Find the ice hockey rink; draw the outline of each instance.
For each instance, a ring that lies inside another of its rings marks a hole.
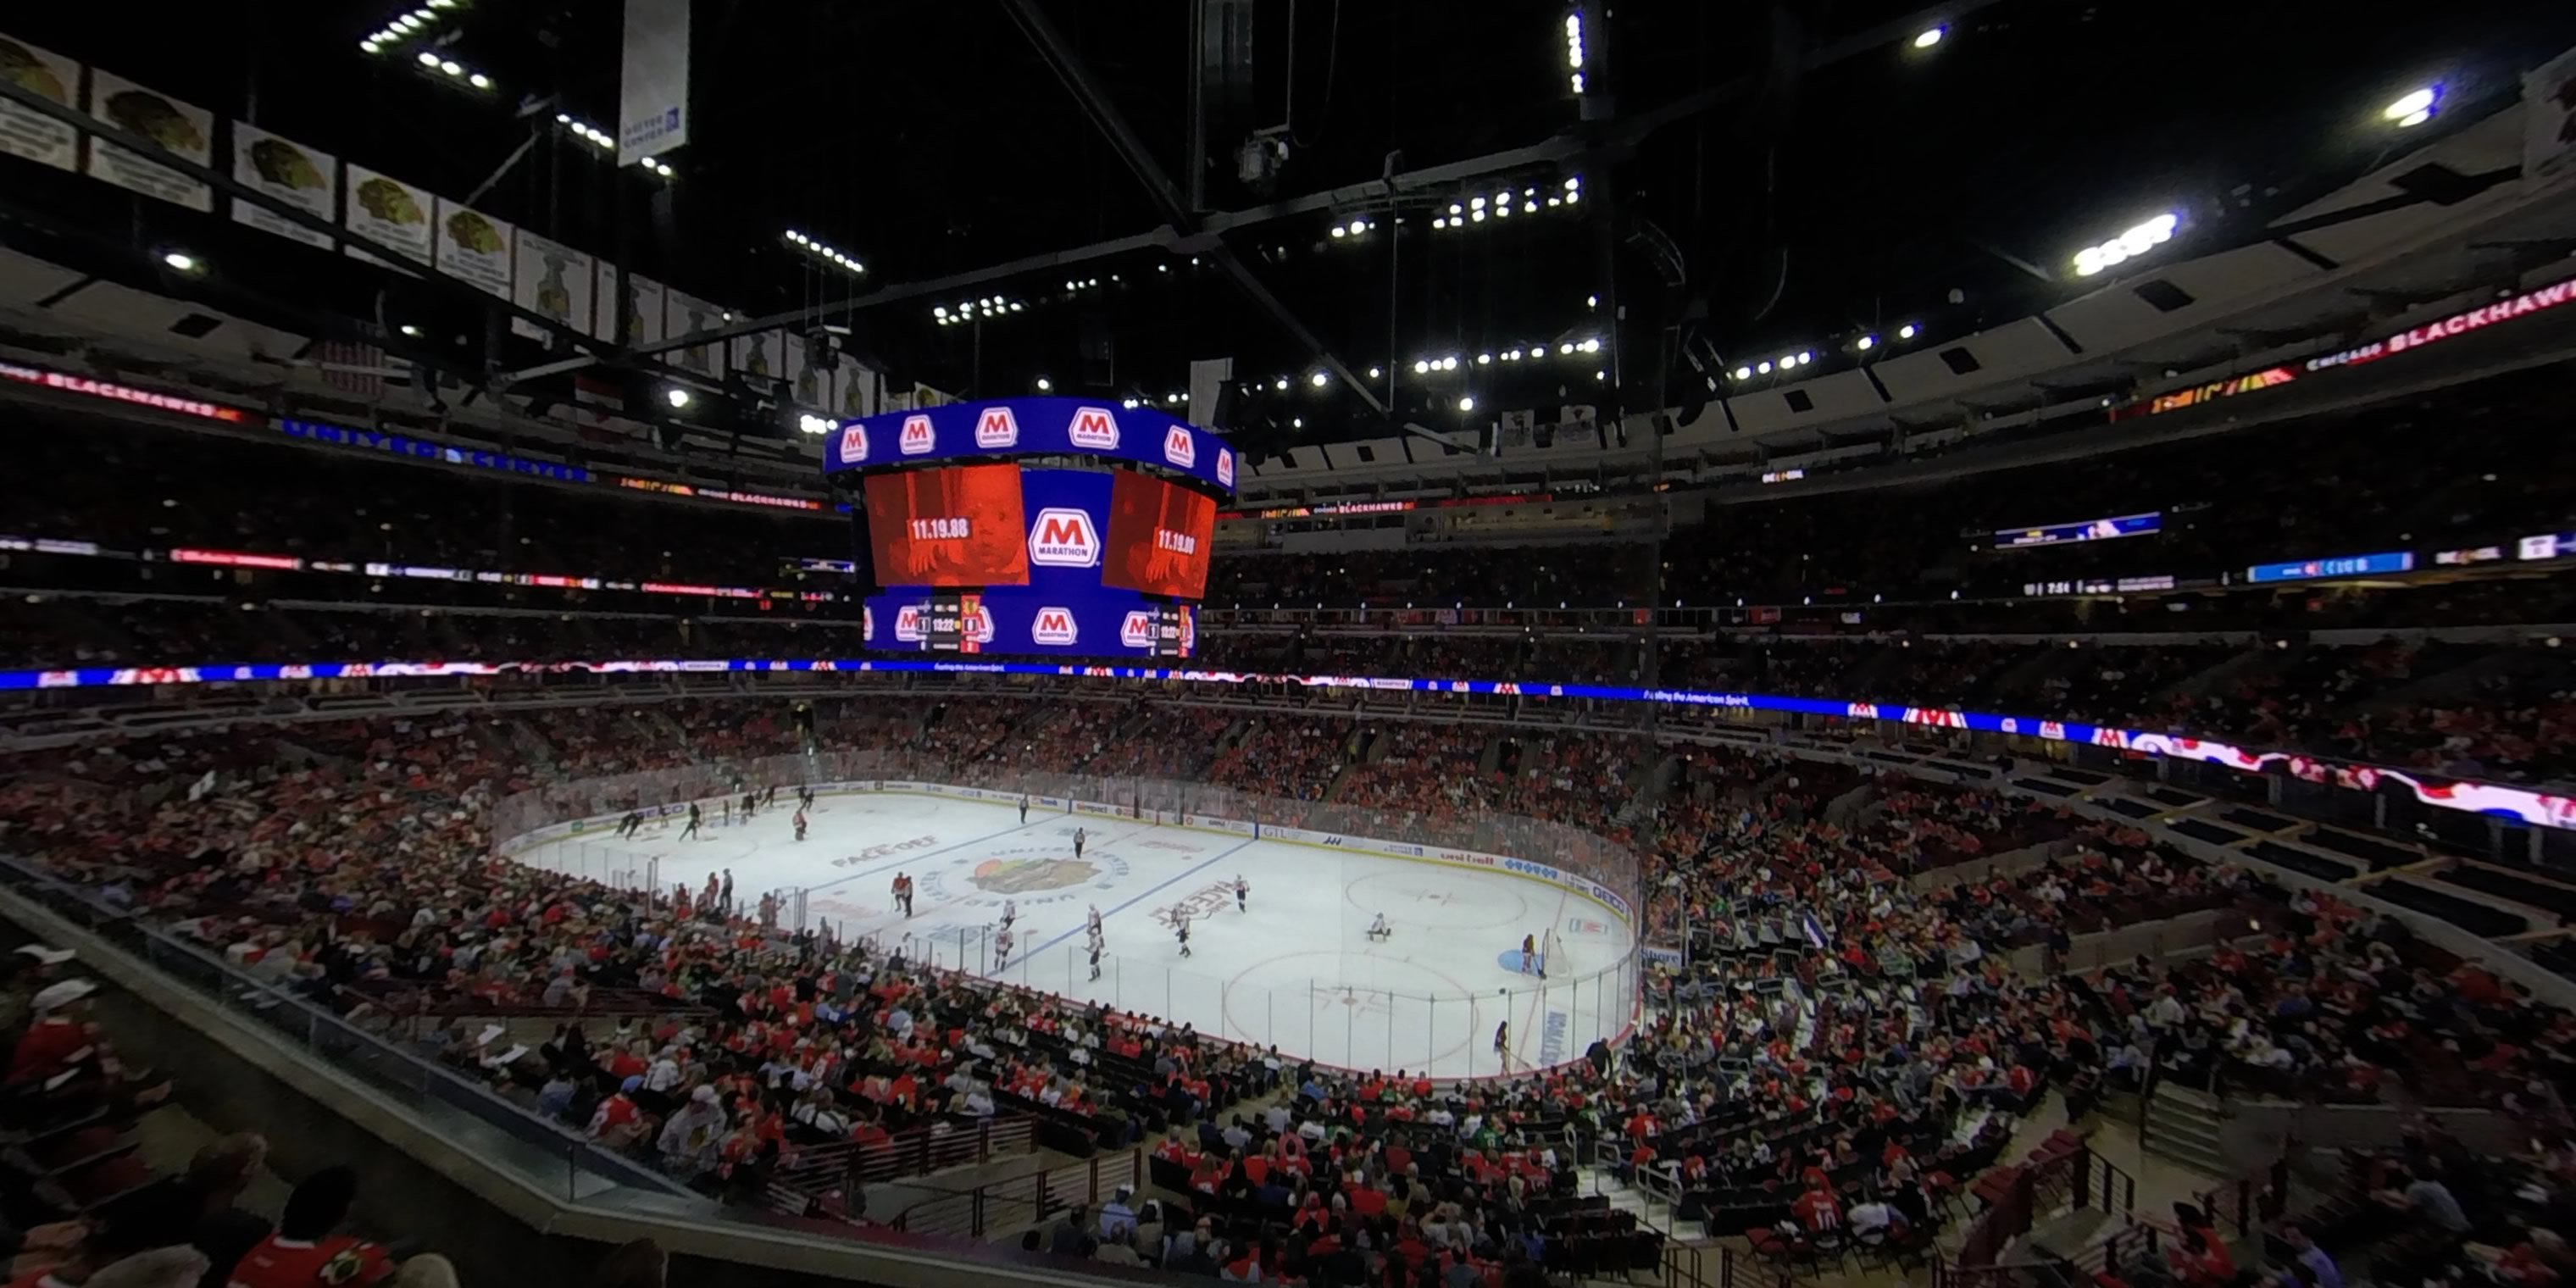
[[[1144,1014],[1346,1069],[1410,1070],[1444,1078],[1518,1073],[1582,1057],[1595,1037],[1618,1038],[1631,1020],[1635,981],[1630,928],[1603,905],[1572,890],[1526,876],[1135,820],[1033,808],[1023,823],[1017,805],[902,792],[827,794],[817,800],[804,842],[794,840],[790,793],[750,822],[707,826],[701,839],[680,839],[680,822],[650,824],[631,841],[593,833],[520,851],[520,862],[631,884],[654,872],[665,890],[731,869],[738,905],[755,908],[762,892],[780,892],[787,921],[801,889],[805,919],[920,960]],[[1095,905],[1103,918],[1105,948],[1094,980],[1084,923]],[[1525,935],[1549,945],[1545,980],[1520,969]],[[1016,905],[1013,955],[1000,963],[996,935],[1006,903]],[[890,893],[898,872],[915,881],[914,915],[906,919]],[[1188,911],[1191,955],[1182,957],[1171,922]],[[1238,911],[1233,887],[1238,875],[1250,885],[1246,908]],[[1382,913],[1392,934],[1373,940],[1366,931]],[[1508,1023],[1507,1059],[1495,1049],[1496,1026]]]

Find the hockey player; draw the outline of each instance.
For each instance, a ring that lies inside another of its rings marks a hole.
[[[1248,890],[1248,885],[1243,877],[1238,873],[1234,886],[1234,893],[1237,901],[1239,913],[1247,912]]]
[[[1095,937],[1090,941],[1089,950],[1090,980],[1095,981],[1101,977],[1101,962],[1103,946],[1101,940]]]
[[[1016,920],[1016,905],[1015,900],[1006,898],[1005,904],[1000,915],[1000,924],[1006,932]]]
[[[1498,1024],[1493,1041],[1494,1051],[1506,1066],[1509,1060],[1509,1023],[1507,1019]]]
[[[731,826],[734,818],[734,799],[729,795],[723,798],[723,805],[724,813],[722,821],[724,826]]]
[[[1019,823],[1025,827],[1028,817],[1031,800],[1025,793],[1019,802]]]
[[[815,795],[810,786],[800,786],[798,796],[800,808],[811,809],[814,803]]]
[[[1073,836],[1073,846],[1074,854],[1077,859],[1082,858],[1087,837],[1086,831],[1079,825]]]
[[[703,813],[701,806],[693,801],[689,806],[688,820],[680,839],[685,840],[701,836]]]
[[[1190,933],[1188,915],[1185,909],[1175,909],[1174,924],[1179,945],[1179,956],[1188,957],[1192,955],[1189,940]]]
[[[631,839],[641,827],[644,817],[642,810],[634,810],[627,813],[621,821],[616,834],[621,839]]]
[[[1383,911],[1378,913],[1365,933],[1370,940],[1387,940],[1391,938],[1391,928]]]
[[[1526,974],[1538,973],[1538,960],[1535,936],[1525,934],[1521,950],[1521,973]]]
[[[799,807],[792,816],[792,821],[795,841],[801,842],[806,839],[808,827],[808,820],[805,808]]]
[[[745,822],[749,822],[755,813],[758,803],[758,796],[756,792],[746,792],[742,801],[742,816]]]
[[[1095,939],[1100,937],[1102,933],[1103,923],[1102,915],[1095,904],[1090,904],[1088,908],[1087,926],[1090,934]]]
[[[1014,942],[1014,937],[1006,921],[997,934],[995,940],[996,949],[995,970],[997,974],[1007,969],[1008,961]]]
[[[902,909],[907,918],[912,917],[912,882],[906,874],[899,872],[892,881],[891,893],[894,900]]]

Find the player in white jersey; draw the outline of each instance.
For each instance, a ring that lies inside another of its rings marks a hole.
[[[1173,921],[1179,945],[1179,955],[1185,957],[1192,956],[1189,940],[1190,931],[1188,914],[1185,908],[1175,908]]]
[[[1391,938],[1391,928],[1383,911],[1377,913],[1372,923],[1367,930],[1367,937],[1373,940],[1385,940]]]
[[[1000,925],[1007,931],[1016,920],[1016,905],[1015,900],[1006,898],[1005,904],[1000,915]]]
[[[1006,970],[1014,941],[1013,935],[1006,922],[995,937],[996,953],[995,968],[996,974]]]
[[[1234,893],[1237,901],[1239,913],[1248,912],[1248,884],[1239,873],[1234,884]]]

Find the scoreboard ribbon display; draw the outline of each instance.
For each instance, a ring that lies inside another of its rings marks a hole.
[[[926,462],[1048,455],[1090,456],[1125,461],[1184,474],[1230,494],[1235,490],[1237,463],[1233,449],[1216,436],[1150,408],[1129,408],[1074,398],[1027,398],[885,413],[847,423],[825,439],[825,474]]]

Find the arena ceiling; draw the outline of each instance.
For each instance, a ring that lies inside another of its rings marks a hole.
[[[811,307],[897,376],[975,397],[1053,388],[1159,400],[1185,388],[1192,359],[1228,358],[1264,395],[1251,414],[1292,439],[1382,437],[1396,424],[1460,428],[1462,394],[1494,407],[1605,401],[1614,371],[1636,406],[1658,405],[1658,328],[1682,323],[1711,368],[1799,350],[1848,364],[1856,341],[1914,324],[1926,343],[2014,320],[2082,291],[2072,253],[2158,212],[2178,212],[2191,253],[2261,237],[2266,220],[2512,100],[2524,68],[2576,42],[2576,8],[2546,0],[2356,10],[2327,0],[2132,3],[2005,0],[1592,4],[1586,110],[1567,83],[1566,3],[1208,0],[1249,25],[1234,71],[1207,75],[1203,166],[1189,164],[1193,3],[1073,4],[1063,0],[700,0],[694,7],[693,137],[665,177],[614,165],[560,120],[611,122],[617,108],[620,2],[464,0],[372,54],[360,43],[414,6],[251,0],[232,6],[24,6],[6,33],[428,187],[757,317]],[[529,362],[479,323],[474,301],[428,290],[385,302],[376,276],[97,185],[35,172],[0,203],[8,237],[113,280],[152,274],[146,249],[177,239],[207,247],[218,272],[170,285],[250,316],[426,317],[439,362],[485,375]],[[1260,128],[1283,125],[1288,154],[1269,183],[1243,182],[1234,154]],[[2397,131],[2379,110],[2403,92],[2435,83],[2441,111],[2424,127]],[[1538,347],[1549,360],[1417,376],[1415,363]],[[1528,213],[1436,229],[1449,207],[1507,193]],[[933,312],[973,298],[1021,304],[978,323],[943,323]],[[426,50],[488,79],[481,91],[413,61]],[[847,251],[864,273],[822,263],[789,230]],[[1586,201],[1548,206],[1572,179]]]

